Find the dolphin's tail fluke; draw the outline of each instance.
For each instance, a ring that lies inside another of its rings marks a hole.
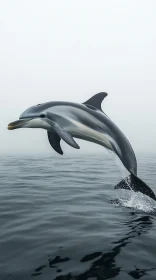
[[[123,189],[132,190],[136,192],[140,192],[146,195],[155,200],[156,200],[156,197],[154,193],[148,185],[141,180],[141,179],[136,176],[132,174],[129,175],[129,176],[117,184],[114,188],[117,189]]]

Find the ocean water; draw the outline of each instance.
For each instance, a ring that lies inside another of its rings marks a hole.
[[[26,280],[30,279],[45,280],[86,280],[119,279],[123,280],[134,279],[156,280],[156,202],[138,193],[121,190],[114,190],[115,185],[126,176],[126,172],[118,167],[110,155],[83,155],[57,156],[53,155],[47,156],[1,156],[0,169],[0,280]],[[149,155],[139,157],[139,175],[156,193],[156,157]]]

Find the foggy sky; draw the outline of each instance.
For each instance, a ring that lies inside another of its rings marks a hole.
[[[46,131],[35,129],[22,129],[11,131],[6,130],[8,123],[17,120],[22,112],[29,107],[39,103],[56,100],[72,101],[81,103],[100,91],[105,91],[109,94],[101,106],[108,116],[115,122],[128,138],[136,152],[156,152],[156,146],[156,69],[156,18],[155,14],[156,8],[156,2],[139,0],[124,1],[93,1],[89,0],[81,1],[53,1],[29,0],[25,1],[17,0],[1,1],[0,16],[0,143],[0,152],[9,154],[18,153],[53,153],[47,139]],[[76,140],[81,147],[81,153],[87,150],[97,152],[97,145]],[[64,151],[73,151],[74,149],[63,143]]]

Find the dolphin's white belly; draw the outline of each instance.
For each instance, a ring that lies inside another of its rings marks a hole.
[[[100,144],[110,150],[112,150],[112,146],[110,142],[105,135],[105,134],[94,130],[81,123],[77,121],[73,120],[70,119],[70,121],[74,125],[67,128],[71,135],[74,137],[81,139],[81,138],[87,140],[91,142],[94,142]]]

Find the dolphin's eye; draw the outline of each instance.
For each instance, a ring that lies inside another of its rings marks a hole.
[[[41,104],[37,104],[37,106],[43,105]]]
[[[45,114],[41,114],[40,117],[41,118],[45,118]]]

